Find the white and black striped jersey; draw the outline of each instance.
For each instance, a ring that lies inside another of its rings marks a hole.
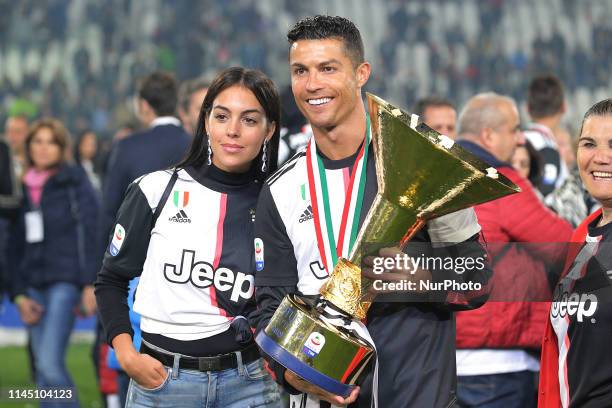
[[[411,406],[447,407],[454,397],[455,387],[455,328],[452,310],[480,306],[468,300],[462,304],[450,304],[453,302],[395,303],[378,302],[371,307],[368,316],[368,328],[377,347],[380,366],[379,395],[379,406],[404,406],[409,401]],[[299,152],[274,174],[263,187],[258,201],[255,234],[262,248],[263,256],[257,268],[255,281],[258,310],[254,318],[258,330],[264,329],[285,293],[296,292],[305,295],[318,295],[320,287],[329,278],[318,249],[308,185],[306,155]],[[486,256],[478,240],[480,228],[473,209],[469,208],[430,221],[414,237],[412,241],[450,243],[469,242],[453,256]],[[348,158],[334,161],[321,156],[326,172],[334,233],[338,234],[348,177],[358,152]],[[367,175],[359,226],[363,222],[377,192],[375,159],[371,149],[366,170]],[[358,402],[359,406],[370,406],[371,371],[361,385],[362,389]],[[465,271],[463,279],[486,284],[491,273],[488,266],[483,272]],[[284,369],[273,361],[269,361],[279,381],[291,392],[295,391],[284,382]]]
[[[569,175],[569,170],[560,155],[557,142],[552,131],[548,127],[532,122],[524,132],[525,136],[541,156],[543,164],[541,183],[538,188],[545,197],[552,193],[555,189],[559,188]]]
[[[96,286],[102,319],[110,342],[118,333],[131,332],[126,308],[117,309],[125,300],[123,287],[132,277],[140,276],[133,309],[141,315],[141,328],[143,333],[163,335],[167,338],[185,342],[211,337],[227,331],[233,318],[239,315],[248,316],[254,308],[254,268],[253,229],[256,201],[261,186],[251,174],[229,174],[207,165],[200,173],[190,168],[180,170],[175,184],[153,228],[153,215],[171,175],[171,171],[159,171],[143,176],[130,185],[118,214],[113,233]]]

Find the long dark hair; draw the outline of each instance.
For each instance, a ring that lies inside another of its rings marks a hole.
[[[238,67],[231,67],[218,74],[209,87],[199,114],[198,124],[191,147],[185,158],[176,166],[181,168],[192,166],[197,168],[207,165],[208,138],[205,127],[205,121],[211,112],[214,100],[224,90],[232,86],[238,85],[250,90],[254,95],[263,108],[268,122],[275,124],[275,130],[268,143],[267,149],[266,172],[261,172],[262,149],[253,161],[254,165],[258,166],[257,178],[263,180],[277,169],[278,149],[280,134],[280,100],[278,92],[272,80],[260,71]]]

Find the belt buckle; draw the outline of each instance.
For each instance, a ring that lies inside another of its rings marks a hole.
[[[198,358],[198,363],[199,371],[216,371],[216,359],[203,357],[204,358]]]

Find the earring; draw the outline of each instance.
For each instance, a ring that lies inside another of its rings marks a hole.
[[[261,171],[265,173],[267,168],[267,163],[266,165],[267,159],[267,141],[265,141],[263,145],[262,162],[262,164]]]
[[[207,150],[207,164],[210,166],[212,163],[212,151],[210,143],[210,138],[207,138],[208,143],[206,144],[208,145]]]

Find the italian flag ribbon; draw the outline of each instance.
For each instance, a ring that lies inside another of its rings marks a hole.
[[[307,163],[308,185],[313,211],[313,218],[315,226],[317,243],[322,261],[329,276],[333,270],[339,257],[348,257],[357,236],[365,186],[368,153],[371,140],[370,124],[369,117],[366,116],[366,131],[365,140],[361,147],[352,170],[349,183],[345,196],[341,221],[336,242],[336,235],[334,231],[330,206],[329,192],[324,164],[321,158],[316,151],[316,144],[312,136],[306,151]]]

